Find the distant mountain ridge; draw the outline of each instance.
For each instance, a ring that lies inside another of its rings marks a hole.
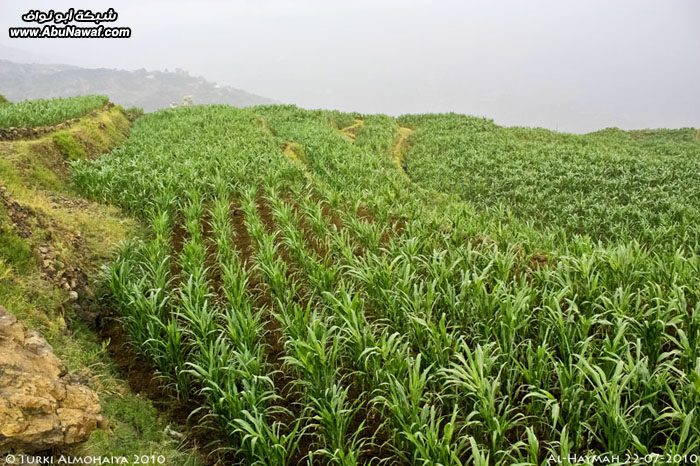
[[[68,65],[24,64],[0,59],[0,93],[11,101],[19,101],[29,99],[64,97],[85,94],[106,94],[110,100],[125,107],[139,106],[148,112],[167,107],[174,103],[182,103],[184,96],[192,96],[195,104],[225,104],[241,107],[265,104],[280,103],[274,100],[253,94],[228,86],[220,86],[201,77],[191,76],[188,72],[178,68],[174,71],[149,71],[142,69],[133,71],[102,68],[91,69]]]

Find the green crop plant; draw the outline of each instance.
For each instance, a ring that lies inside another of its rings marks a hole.
[[[125,245],[104,276],[134,346],[182,398],[200,395],[203,410],[221,432],[223,445],[242,464],[296,464],[303,461],[336,464],[544,464],[550,455],[692,454],[700,444],[700,286],[699,223],[698,140],[686,130],[638,132],[607,131],[586,135],[565,135],[538,129],[502,128],[487,120],[456,115],[382,116],[306,110],[291,106],[268,106],[239,109],[217,105],[163,110],[138,118],[126,143],[96,161],[73,161],[75,183],[92,199],[114,203],[145,220],[149,233]],[[399,137],[408,175],[391,158]],[[302,161],[290,160],[284,149],[293,145],[305,154]],[[352,124],[352,138],[341,131]]]
[[[101,108],[108,102],[108,97],[100,95],[87,95],[67,98],[28,100],[20,102],[8,103],[5,99],[5,104],[0,103],[0,129],[5,129],[11,127],[33,127],[54,125],[72,119],[81,117],[93,110]]]

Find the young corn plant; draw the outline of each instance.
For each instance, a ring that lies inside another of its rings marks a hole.
[[[212,415],[243,464],[279,464],[299,462],[301,438],[312,437],[310,461],[343,464],[370,462],[377,447],[394,453],[390,461],[413,464],[542,464],[548,456],[617,451],[693,453],[699,446],[698,386],[700,325],[699,252],[700,218],[695,200],[698,147],[695,131],[604,131],[586,135],[562,135],[539,129],[503,128],[483,119],[452,115],[379,116],[305,110],[285,105],[248,108],[213,106],[160,111],[139,119],[126,142],[101,159],[74,163],[75,184],[93,199],[117,204],[150,224],[148,236],[125,247],[109,269],[107,283],[133,343],[182,394],[199,388]],[[229,198],[240,192],[256,266],[251,270],[235,252],[238,241],[227,217]],[[293,406],[296,422],[277,421],[278,370],[284,370],[303,409]],[[272,330],[300,362],[279,367],[279,356],[267,361]],[[172,257],[172,229],[183,205],[187,238],[179,257]],[[303,165],[291,162],[281,148],[291,141],[303,150]],[[408,177],[393,162],[395,143],[404,154]],[[214,236],[201,223],[206,208]]]
[[[301,308],[297,302],[296,286],[289,287],[285,263],[272,254],[276,249],[276,235],[271,235],[255,225],[261,223],[252,207],[252,200],[249,196],[247,204],[252,237],[257,240],[260,248],[256,265],[269,283],[272,294],[276,297],[278,306],[275,315],[282,325],[287,355],[283,358],[286,365],[300,377],[295,383],[297,389],[308,402],[306,418],[310,429],[316,432],[320,447],[316,449],[316,456],[322,456],[334,464],[355,464],[360,455],[361,445],[358,434],[348,432],[351,421],[358,410],[344,398],[347,391],[339,385],[342,378],[339,373],[338,347],[334,327],[327,325],[324,319],[313,313],[300,320],[294,316],[304,316],[297,311],[289,311]],[[268,189],[268,200],[272,205],[274,215],[282,225],[282,242],[295,250],[297,257],[306,258],[306,266],[317,266],[307,250],[302,238],[296,236],[295,222],[291,217],[291,210],[280,201],[275,190]],[[340,394],[344,394],[342,398],[333,398]]]

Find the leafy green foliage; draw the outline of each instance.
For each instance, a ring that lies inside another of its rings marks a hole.
[[[700,241],[700,212],[697,201],[700,187],[696,174],[700,168],[700,147],[693,129],[629,132],[611,129],[585,135],[564,134],[542,129],[500,127],[485,119],[450,114],[403,116],[400,122],[417,129],[411,138],[412,146],[408,159],[408,171],[415,182],[432,189],[457,195],[464,200],[482,207],[501,206],[516,217],[533,222],[540,228],[563,231],[567,235],[589,235],[595,240],[636,239],[650,245],[663,245],[672,250],[679,247],[696,248]]]
[[[351,115],[281,106],[245,108],[213,106],[180,108],[147,115],[137,120],[129,140],[105,158],[74,163],[76,184],[89,196],[121,205],[144,218],[151,226],[150,236],[126,245],[106,279],[132,339],[183,399],[198,393],[231,451],[245,464],[298,464],[302,458],[349,465],[385,457],[400,464],[542,464],[550,454],[693,453],[700,445],[699,403],[700,263],[693,225],[699,197],[689,195],[697,184],[684,172],[693,169],[694,142],[683,131],[648,134],[611,131],[581,137],[534,130],[502,129],[486,120],[451,115],[404,117],[397,123],[416,128],[407,156],[410,179],[392,161],[392,149],[400,130],[392,117]],[[474,167],[474,186],[467,186],[457,170],[469,156],[485,166]],[[599,176],[582,197],[569,171],[581,176]],[[557,174],[531,181],[528,169],[538,173],[548,166]],[[689,183],[688,193],[674,193],[668,188],[679,180]],[[573,224],[558,210],[572,205],[578,216]],[[303,160],[284,153],[292,144],[303,151]],[[429,171],[421,157],[431,155],[438,166]],[[347,124],[356,124],[352,138],[342,133]],[[511,205],[492,200],[507,195]],[[501,178],[513,182],[507,191]],[[542,197],[532,185],[551,195]]]
[[[70,119],[82,117],[90,111],[104,106],[108,101],[107,96],[95,95],[82,96],[67,98],[28,100],[0,106],[0,129],[12,127],[32,127],[54,125]]]
[[[8,99],[1,94],[0,95],[0,106],[2,106],[10,103]]]

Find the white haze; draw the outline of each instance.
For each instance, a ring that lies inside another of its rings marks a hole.
[[[166,69],[182,68],[213,81],[303,107],[392,114],[451,111],[488,117],[503,125],[539,126],[573,132],[586,132],[610,126],[627,128],[700,126],[700,4],[697,0],[475,1],[324,0],[152,1],[52,1],[0,0],[0,57],[18,61],[63,63],[88,67]],[[8,39],[7,27],[23,25],[20,16],[29,9],[64,11],[71,7],[103,11],[113,6],[120,16],[116,25],[132,27],[132,39]]]

